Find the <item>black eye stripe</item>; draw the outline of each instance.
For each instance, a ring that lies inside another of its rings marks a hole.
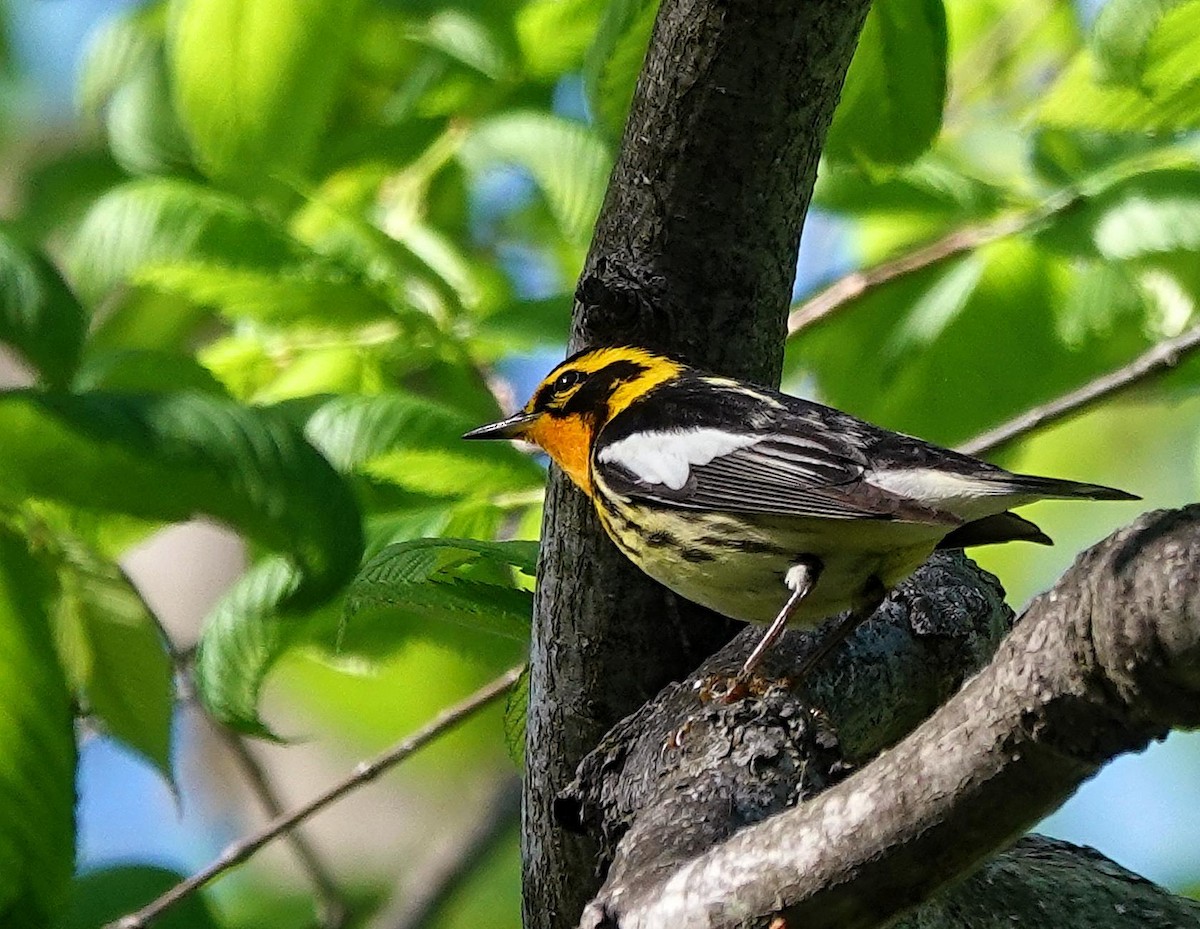
[[[577,369],[564,370],[551,381],[543,385],[535,396],[532,409],[548,411],[555,416],[601,413],[609,396],[619,385],[635,379],[648,369],[644,364],[622,359],[611,363],[596,371],[588,372]]]

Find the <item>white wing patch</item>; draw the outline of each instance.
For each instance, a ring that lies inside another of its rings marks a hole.
[[[925,468],[903,468],[899,469],[873,471],[864,476],[865,481],[888,492],[916,501],[932,508],[948,512],[965,519],[973,519],[1002,512],[1011,507],[1037,498],[1027,493],[1016,492],[1002,481],[981,479],[970,476]]]
[[[713,428],[695,428],[679,430],[644,432],[628,436],[602,448],[597,461],[619,465],[647,484],[661,484],[672,490],[680,490],[687,483],[692,466],[704,466],[717,458],[757,443],[764,437],[735,434]]]

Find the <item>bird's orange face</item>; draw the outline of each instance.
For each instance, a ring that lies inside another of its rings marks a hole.
[[[480,427],[466,434],[469,439],[499,438],[524,439],[541,447],[585,493],[591,493],[590,454],[596,435],[610,419],[651,388],[677,375],[684,367],[678,362],[635,347],[609,347],[585,351],[566,360],[547,375],[523,409],[507,419]]]

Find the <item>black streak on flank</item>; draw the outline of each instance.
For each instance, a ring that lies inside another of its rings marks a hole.
[[[659,530],[652,532],[645,537],[645,544],[649,547],[657,548],[662,547],[677,547],[681,544],[678,539],[668,532]]]
[[[706,535],[697,539],[698,544],[749,554],[762,554],[787,555],[789,550],[770,543],[753,540]]]
[[[682,550],[681,557],[686,561],[693,563],[701,563],[715,561],[715,556],[703,550],[694,548],[687,548]]]

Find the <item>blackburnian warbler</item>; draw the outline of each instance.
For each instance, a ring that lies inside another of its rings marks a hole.
[[[876,607],[886,591],[912,573],[934,550],[1017,540],[1051,544],[1038,527],[1009,509],[1044,498],[1139,499],[1126,492],[1098,485],[1019,474],[909,436],[879,428],[832,408],[701,371],[644,349],[626,346],[591,349],[572,356],[552,371],[519,413],[465,434],[468,439],[519,438],[539,445],[592,500],[602,525],[617,546],[644,572],[680,595],[735,619],[770,626],[738,676],[744,680],[788,624],[809,628],[846,609],[854,610],[805,666],[806,671]]]

